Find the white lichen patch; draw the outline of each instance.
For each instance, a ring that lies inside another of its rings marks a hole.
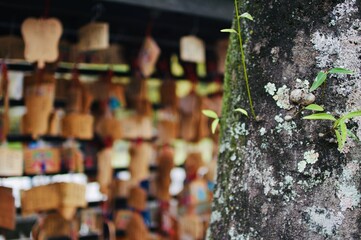
[[[259,131],[261,136],[265,135],[266,131],[267,132],[265,128],[263,126],[262,129],[261,127]]]
[[[288,135],[292,135],[292,131],[297,127],[295,122],[293,121],[285,121],[281,114],[274,116],[275,121],[279,124],[275,127],[276,132],[286,131]]]
[[[302,81],[301,79],[296,79],[296,81],[295,88],[299,89],[303,89],[306,91],[304,92],[309,92],[309,81],[307,80]]]
[[[284,122],[284,118],[283,120],[281,113],[280,115],[276,115],[274,118],[277,123],[283,123]]]
[[[241,136],[245,136],[249,134],[249,132],[246,128],[246,124],[244,123],[238,122],[234,124],[232,128],[230,128],[230,132],[231,136],[235,138],[235,139],[239,139]]]
[[[344,2],[336,5],[332,12],[333,17],[332,22],[335,24],[341,20],[345,19],[349,15],[355,13],[357,13],[357,8],[355,4],[356,4],[356,0],[348,0]]]
[[[273,98],[276,102],[277,106],[283,109],[284,109],[288,110],[292,108],[292,104],[291,106],[289,95],[290,95],[290,89],[285,85],[283,85],[280,89],[279,87],[276,93],[273,97]]]
[[[311,151],[306,151],[304,154],[304,160],[309,164],[313,164],[317,162],[318,160],[319,154],[313,150],[309,150]]]
[[[279,57],[280,48],[278,47],[273,47],[271,50],[272,62],[274,63],[278,61]]]
[[[229,229],[228,234],[230,238],[227,239],[234,240],[246,240],[255,239],[257,236],[257,231],[256,231],[252,228],[249,229],[250,232],[248,233],[238,233],[237,229],[233,226]]]
[[[288,202],[295,199],[298,195],[294,189],[293,190],[294,181],[293,177],[289,175],[287,175],[284,177],[284,181],[279,183],[280,190],[279,188],[279,193],[282,194],[282,197],[285,202]]]
[[[272,166],[265,170],[264,169],[262,176],[263,176],[262,183],[264,187],[264,194],[266,195],[270,194],[269,193],[274,195],[278,193],[278,190],[275,189],[275,186],[277,186],[277,183],[273,176],[273,168]]]
[[[340,200],[340,203],[341,211],[345,211],[347,209],[351,209],[351,210],[355,207],[359,205],[360,201],[361,195],[357,189],[356,186],[352,185],[348,185],[348,184],[343,183],[338,186],[338,188],[337,195]]]
[[[299,172],[303,172],[305,170],[307,163],[307,162],[302,160],[302,161],[299,162],[297,166],[297,171]]]
[[[267,85],[264,86],[266,92],[272,96],[275,94],[277,89],[276,88],[275,84],[273,83],[268,82]]]
[[[293,184],[293,177],[288,175],[286,175],[285,178],[285,183],[286,185],[290,185]]]
[[[355,161],[347,164],[344,168],[340,179],[337,185],[337,196],[340,200],[340,205],[341,211],[344,211],[348,209],[352,209],[360,204],[361,195],[358,190],[357,187],[358,183],[355,183],[353,179],[358,175],[356,174],[360,171],[360,167],[359,164]],[[356,182],[358,182],[357,179]]]
[[[343,214],[340,212],[335,213],[334,211],[319,207],[313,206],[308,208],[307,208],[305,212],[306,214],[306,222],[310,230],[327,237],[334,235],[339,227],[342,223],[344,218]]]
[[[222,217],[220,212],[218,211],[213,211],[211,215],[210,223],[214,223],[220,221]]]

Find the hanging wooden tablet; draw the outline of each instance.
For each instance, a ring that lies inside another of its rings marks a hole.
[[[151,117],[153,113],[153,110],[151,102],[147,99],[143,98],[137,100],[136,109],[137,113],[141,116],[147,116]]]
[[[62,26],[59,20],[55,18],[42,19],[28,18],[22,23],[21,30],[22,34],[25,44],[25,50],[24,55],[26,60],[33,62],[37,61],[39,69],[45,67],[45,62],[53,62],[57,60],[58,56],[58,46],[60,37],[62,33]]]
[[[172,240],[179,240],[179,225],[177,219],[176,220],[177,217],[173,215],[168,211],[164,212],[163,212],[161,216],[161,231],[165,233],[167,237],[167,239]]]
[[[141,49],[139,53],[138,60],[140,70],[142,73],[144,77],[148,77],[154,72],[156,63],[158,59],[161,52],[160,48],[159,47],[153,38],[149,36],[146,36]]]
[[[174,152],[172,148],[167,146],[160,149],[158,160],[158,170],[156,180],[156,194],[158,199],[163,201],[167,201],[170,200],[170,195],[169,190],[171,182],[171,178],[170,173],[174,166]]]
[[[85,227],[88,231],[88,233],[93,233],[100,234],[102,231],[102,219],[100,219],[99,215],[101,214],[94,208],[89,208],[85,209],[82,209],[80,212],[80,228]]]
[[[21,176],[23,173],[23,153],[22,149],[12,149],[6,146],[0,146],[0,176]]]
[[[127,106],[125,94],[125,88],[124,86],[120,84],[108,83],[108,99],[113,99],[117,101],[119,103],[120,107],[124,108]]]
[[[41,82],[37,84],[27,84],[25,91],[25,104],[27,111],[23,118],[22,131],[25,134],[30,134],[36,138],[37,136],[46,134],[48,131],[48,126],[49,118],[53,108],[53,104],[55,95],[55,83]]]
[[[128,205],[129,207],[134,209],[137,211],[143,211],[146,209],[147,205],[147,195],[146,191],[142,188],[137,186],[130,188],[129,198],[128,201]]]
[[[131,185],[130,181],[115,179],[114,178],[112,185],[112,189],[113,197],[116,198],[127,198],[129,197],[129,193],[131,186]]]
[[[135,212],[134,212],[131,217],[126,230],[127,240],[135,240],[148,239],[149,233],[147,226],[146,226],[142,217],[139,213]]]
[[[170,107],[171,109],[176,110],[178,106],[178,98],[176,92],[176,82],[173,80],[164,80],[162,83],[160,90],[161,102],[162,105],[166,107]]]
[[[197,177],[197,175],[199,168],[203,166],[204,164],[202,157],[202,154],[199,152],[192,152],[194,153],[189,153],[185,161],[184,165],[186,171],[186,175],[188,180],[191,180]]]
[[[130,154],[131,158],[129,166],[129,170],[131,175],[131,179],[136,182],[139,182],[148,178],[149,176],[149,171],[150,159],[152,155],[152,150],[153,152],[152,146],[148,143],[135,143],[131,146],[130,150]]]
[[[195,205],[205,203],[209,203],[210,199],[209,196],[209,192],[207,187],[207,183],[204,179],[198,178],[189,183],[189,188],[190,200],[189,204],[191,205]]]
[[[132,90],[131,96],[131,100],[138,115],[143,116],[152,116],[153,111],[151,102],[149,101],[148,96],[148,91],[147,82],[143,79],[136,78],[135,80],[134,78],[134,82],[131,87],[131,92]]]
[[[113,176],[112,159],[112,149],[110,148],[106,148],[99,152],[97,158],[98,162],[97,167],[97,182],[99,183],[100,187],[100,192],[108,196],[111,185]]]
[[[129,210],[121,209],[123,210],[117,210],[115,213],[115,220],[114,218],[115,225],[117,230],[125,231],[128,225],[130,220],[131,220],[133,212]]]
[[[101,50],[109,47],[109,27],[108,23],[100,22],[94,22],[86,25],[79,29],[79,39],[78,48],[81,52],[82,51]]]
[[[24,151],[24,172],[31,175],[47,173],[56,173],[60,171],[60,150],[57,148],[36,148],[38,149],[25,148]]]
[[[183,239],[188,239],[199,240],[204,238],[204,229],[202,219],[198,216],[194,214],[187,214],[179,218],[180,232],[180,238]]]
[[[122,129],[121,122],[112,116],[104,116],[100,118],[97,124],[96,129],[97,134],[104,139],[106,138],[110,138],[113,140],[118,140],[122,138],[123,137],[122,133]]]
[[[53,183],[55,184],[41,185],[43,186],[34,187],[21,193],[21,200],[22,212],[24,215],[36,212],[52,210],[58,210],[65,219],[71,219],[74,215],[76,207],[84,207],[88,204],[85,199],[85,185],[72,183]]]
[[[82,86],[72,85],[68,87],[69,88],[67,92],[67,101],[66,110],[68,113],[73,112],[80,112],[82,111],[83,103],[83,91],[84,91]]]
[[[58,183],[57,186],[59,190],[59,196],[61,200],[60,203],[60,207],[59,205],[58,210],[60,214],[64,219],[69,220],[73,218],[75,214],[78,207],[86,207],[87,203],[85,197],[86,186],[81,184],[71,183]]]
[[[187,36],[185,36],[180,39],[180,56],[183,61],[193,62],[198,63],[204,63],[205,61],[205,45],[203,41],[195,36],[191,35]]]
[[[48,132],[47,130],[48,135],[53,136],[59,136],[61,133],[61,120],[63,113],[61,110],[56,110],[52,112],[49,117]]]
[[[174,111],[171,109],[163,109],[158,111],[158,127],[157,125],[158,131],[158,140],[160,144],[168,144],[175,140],[178,136],[179,132],[179,117],[178,112]]]
[[[40,228],[40,231],[38,240],[42,240],[59,237],[67,237],[70,239],[77,239],[77,234],[78,236],[77,230],[79,227],[77,221],[73,220],[67,220],[63,218],[58,214],[57,213],[54,213],[47,215],[43,221],[43,223]]]
[[[49,185],[44,185],[32,188],[28,190],[21,192],[21,198],[22,214],[25,215],[31,214],[36,212],[52,210],[53,209],[57,209],[60,204],[60,200],[58,188],[54,187],[54,183]]]
[[[62,121],[62,135],[63,137],[72,138],[76,138],[84,140],[91,139],[93,138],[93,127],[94,119],[92,115],[91,114],[75,113],[70,113],[65,116]]]
[[[4,229],[14,230],[15,228],[16,215],[15,204],[15,200],[13,196],[12,190],[11,188],[1,187],[0,185],[0,228],[6,228]]]
[[[34,139],[38,138],[38,136],[46,134],[48,129],[48,116],[40,109],[38,110],[30,112],[32,113],[27,113],[23,116],[22,121],[22,133],[25,134],[30,134]]]
[[[63,168],[70,172],[84,172],[84,157],[82,151],[77,147],[74,146],[70,147],[65,147],[61,149],[61,156]]]
[[[181,138],[187,141],[196,141],[199,135],[198,134],[199,123],[201,116],[201,98],[194,93],[192,93],[188,95],[187,96],[180,99],[180,135]]]
[[[25,101],[25,105],[27,108],[27,112],[37,111],[40,107],[44,113],[50,114],[53,109],[53,107],[55,96],[55,81],[54,74],[48,73],[43,73],[39,72],[31,76],[27,76],[24,78],[25,82],[24,97]]]
[[[153,128],[152,121],[151,117],[145,116],[134,115],[129,117],[128,117],[121,120],[121,122],[123,138],[128,139],[151,139],[153,136]]]

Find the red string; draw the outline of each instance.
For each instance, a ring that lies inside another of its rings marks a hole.
[[[189,63],[185,65],[186,73],[186,77],[190,80],[191,80],[192,83],[197,83],[197,77],[195,72],[194,65],[190,63]]]
[[[151,20],[148,24],[146,30],[146,36],[149,36],[147,37],[151,36],[152,31],[153,27],[153,20]]]
[[[44,7],[44,18],[48,18],[49,14],[50,6],[50,0],[45,0]]]

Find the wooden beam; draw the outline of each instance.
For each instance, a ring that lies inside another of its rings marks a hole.
[[[170,11],[199,16],[227,21],[232,20],[234,7],[233,5],[233,1],[229,0],[174,0],[104,0],[109,2],[122,3],[156,9]]]

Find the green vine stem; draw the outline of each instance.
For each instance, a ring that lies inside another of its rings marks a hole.
[[[246,65],[245,57],[242,40],[240,22],[240,18],[238,8],[237,0],[234,0],[235,6],[237,25],[238,31],[237,31],[239,42],[242,60],[242,63],[244,75],[247,91],[247,93],[249,101],[251,113],[251,114],[255,120],[256,118],[257,120],[253,105],[252,96],[251,98],[251,93],[249,85],[247,70]]]

